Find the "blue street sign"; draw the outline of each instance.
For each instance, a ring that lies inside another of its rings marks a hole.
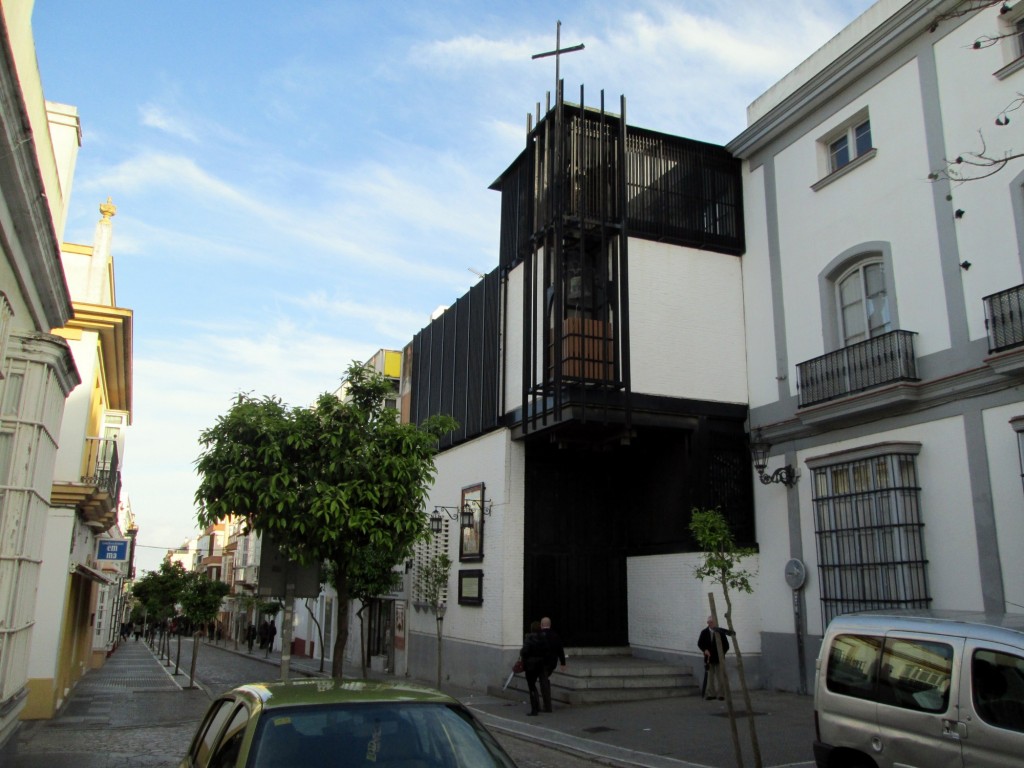
[[[128,557],[128,547],[129,541],[126,539],[101,539],[97,541],[97,560],[109,562],[112,561],[127,561]]]

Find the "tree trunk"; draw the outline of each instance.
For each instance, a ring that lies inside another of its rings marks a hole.
[[[338,605],[337,620],[338,630],[335,638],[332,665],[332,677],[339,678],[343,677],[344,653],[347,644],[349,631],[348,621],[349,617],[349,604],[350,600],[348,578],[338,570],[339,574],[335,586],[338,597]]]
[[[291,649],[293,632],[293,611],[295,584],[290,568],[286,576],[286,589],[281,631],[282,639],[280,674],[282,681],[288,681],[290,672]]]
[[[367,604],[363,603],[357,612],[357,616],[359,619],[360,645],[360,654],[361,676],[365,678],[367,675],[367,669],[368,663],[366,643],[366,637],[363,614]]]
[[[194,683],[195,672],[197,664],[198,649],[200,644],[200,633],[196,632],[193,636],[193,645],[189,681],[189,688],[193,688],[196,687]]]
[[[726,603],[726,611],[725,615],[728,629],[734,633],[732,642],[737,661],[737,670],[747,712],[747,717],[755,768],[762,768],[762,760],[751,698],[745,676],[742,653],[738,639],[733,628],[731,599],[726,585],[723,581],[723,592]]]
[[[325,653],[323,637],[323,629],[313,609],[310,607],[309,598],[305,598],[305,605],[312,621],[316,627],[317,631],[317,646],[319,649],[319,671],[323,673],[324,667]]]
[[[442,641],[443,631],[443,616],[436,614],[437,636],[437,663],[436,688],[440,691],[441,685],[443,660],[442,657],[443,645]]]
[[[715,645],[719,662],[718,664],[719,684],[725,695],[729,719],[731,736],[738,768],[743,768],[744,765],[730,687],[728,683],[728,678],[725,655],[721,636],[718,631],[713,631],[710,636]],[[717,612],[713,593],[708,592],[708,596],[710,607],[710,612],[716,627],[720,626],[718,620]]]

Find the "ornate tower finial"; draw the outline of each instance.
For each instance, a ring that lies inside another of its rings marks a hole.
[[[109,221],[116,213],[117,207],[112,203],[112,199],[109,195],[105,203],[100,204],[99,209],[103,219]]]

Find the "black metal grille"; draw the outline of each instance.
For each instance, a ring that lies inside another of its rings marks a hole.
[[[742,200],[739,178],[739,162],[720,147],[633,129],[629,132],[626,150],[627,219],[631,236],[670,241],[733,253],[740,253],[743,247]]]
[[[894,331],[841,349],[797,365],[799,408],[830,400],[898,381],[918,381],[913,341],[914,331]]]
[[[740,161],[720,146],[631,127],[623,141],[618,118],[606,113],[585,112],[566,106],[567,117],[560,141],[543,124],[554,119],[549,113],[534,131],[527,149],[492,187],[502,192],[502,215],[500,264],[507,267],[518,263],[532,251],[531,237],[563,216],[585,222],[594,220],[621,221],[624,209],[630,237],[668,242],[738,255],[744,252],[744,241]],[[620,178],[625,167],[624,189]]]
[[[119,497],[120,483],[119,459],[116,439],[112,438],[88,437],[86,441],[86,473],[81,477],[81,481],[85,484],[93,486],[107,494],[116,501]]]
[[[906,453],[891,453],[813,469],[814,506],[823,629],[834,616],[849,612],[875,609],[927,607],[930,602],[922,530],[920,491],[917,481],[915,455]]]
[[[497,427],[499,416],[499,368],[498,351],[500,283],[500,273],[496,268],[480,281],[441,316],[417,334],[413,339],[411,359],[413,385],[411,394],[410,417],[413,423],[421,423],[430,415],[445,414],[453,416],[460,424],[457,430],[441,439],[440,444],[443,449]]]
[[[989,352],[992,353],[1024,345],[1024,284],[989,296],[984,298],[984,302],[986,318],[985,323],[988,336]]]

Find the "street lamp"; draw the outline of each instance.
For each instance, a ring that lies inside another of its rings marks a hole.
[[[452,521],[460,519],[461,512],[459,507],[451,507],[436,505],[430,520],[430,528],[432,533],[437,534],[441,533],[443,525],[443,520],[441,516],[442,511]]]
[[[768,441],[764,440],[759,427],[753,434],[750,444],[750,449],[753,463],[762,484],[780,483],[790,488],[796,484],[797,476],[796,471],[792,465],[787,465],[776,470],[768,475],[766,471],[771,445]]]

